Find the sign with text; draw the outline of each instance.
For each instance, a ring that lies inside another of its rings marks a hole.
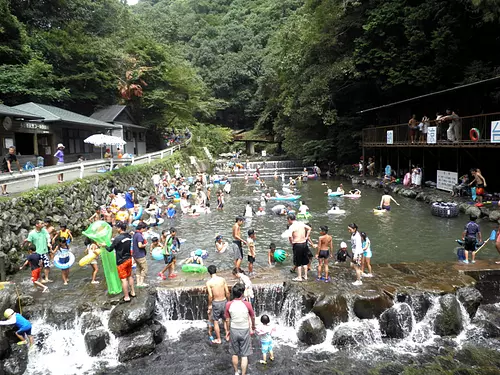
[[[267,155],[267,154],[266,150],[262,150],[262,157],[266,157]]]
[[[492,121],[491,124],[491,139],[490,137],[491,143],[500,143],[500,121]]]
[[[393,130],[388,130],[387,133],[387,144],[393,144]]]
[[[427,143],[430,144],[436,144],[437,142],[437,127],[433,126],[435,127],[428,127],[427,138]]]
[[[437,170],[437,189],[438,189],[451,192],[453,191],[453,186],[457,184],[458,182],[458,173],[449,171]]]

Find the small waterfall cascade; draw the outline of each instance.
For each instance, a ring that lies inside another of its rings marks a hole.
[[[258,167],[261,172],[268,171],[274,172],[276,170],[281,171],[301,169],[303,166],[302,161],[298,160],[281,160],[277,161],[262,161],[240,162],[245,168],[241,172],[255,171]],[[216,167],[220,170],[224,170],[228,167],[228,163],[238,163],[232,161],[216,160]],[[236,168],[235,171],[239,171]]]
[[[30,350],[28,358],[28,365],[25,375],[43,375],[47,374],[58,375],[71,375],[94,374],[104,364],[107,366],[114,366],[118,365],[117,353],[118,341],[110,332],[109,342],[106,348],[100,353],[98,357],[90,357],[87,352],[85,347],[84,336],[85,332],[82,332],[82,322],[85,315],[90,313],[83,313],[72,321],[68,321],[64,326],[57,327],[51,324],[47,323],[43,316],[32,320],[34,339],[35,337],[35,344]],[[108,330],[108,322],[110,311],[105,311],[94,315],[99,316],[103,329]]]

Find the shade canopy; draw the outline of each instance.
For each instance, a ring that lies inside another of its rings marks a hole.
[[[94,134],[85,139],[84,142],[90,144],[101,147],[104,146],[122,146],[126,144],[126,141],[125,141],[119,137],[102,134]]]

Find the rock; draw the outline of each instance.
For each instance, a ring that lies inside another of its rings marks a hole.
[[[475,321],[475,325],[478,328],[476,328],[479,332],[481,337],[490,338],[496,338],[500,337],[500,328],[492,322],[487,320],[482,319]]]
[[[492,210],[489,215],[489,220],[493,222],[498,222],[500,219],[500,211],[498,210]]]
[[[418,193],[415,199],[418,201],[425,201],[427,197],[427,195],[423,192],[419,192],[421,193]]]
[[[441,308],[436,317],[434,323],[434,332],[438,335],[443,336],[447,336],[458,335],[461,331],[463,327],[463,319],[461,313],[460,305],[458,301],[454,295],[450,294],[446,294],[439,299],[440,306]]]
[[[334,331],[332,339],[332,344],[337,347],[343,349],[355,348],[356,347],[371,344],[375,341],[375,336],[372,329],[371,325],[366,321],[362,321],[361,326],[341,325]]]
[[[88,331],[94,330],[103,326],[103,325],[100,318],[97,315],[90,313],[86,314],[84,314],[81,319],[81,325],[80,323],[81,333],[84,334]]]
[[[139,331],[126,336],[122,337],[118,347],[118,359],[122,362],[129,361],[133,359],[143,357],[149,354],[154,351],[155,347],[155,343],[152,331],[147,327],[146,327]]]
[[[353,307],[354,312],[357,317],[361,319],[367,319],[378,318],[384,311],[392,306],[393,302],[385,293],[373,291],[373,294],[369,294],[361,295],[357,296],[354,302]]]
[[[477,320],[487,320],[487,321],[492,323],[499,328],[500,328],[500,307],[496,304],[492,304],[490,305],[483,305],[479,306],[474,319],[474,323]]]
[[[297,331],[297,336],[300,341],[309,345],[314,345],[322,343],[326,337],[326,329],[324,324],[321,319],[317,315],[309,314],[299,321],[299,325]]]
[[[335,324],[348,321],[348,307],[347,302],[344,296],[340,295],[321,296],[315,303],[311,311],[316,314],[323,322],[326,328],[332,328]]]
[[[383,335],[390,338],[398,338],[400,339],[408,336],[411,332],[413,328],[413,322],[412,311],[409,305],[405,303],[397,304],[385,311],[380,317],[380,328]]]
[[[164,338],[166,333],[166,329],[160,322],[154,321],[151,325],[150,327],[153,333],[153,337],[156,344],[158,344],[162,342]]]
[[[104,350],[109,342],[110,337],[108,332],[103,329],[97,329],[86,332],[84,337],[85,345],[88,355],[92,357],[97,355],[103,350]]]
[[[20,375],[24,374],[27,368],[28,360],[28,345],[22,345],[12,344],[11,347],[11,356],[5,360],[3,368],[5,375]]]
[[[409,189],[405,189],[401,191],[401,195],[404,197],[415,199],[417,195],[417,192],[413,190]]]
[[[397,194],[404,188],[400,185],[396,185],[398,186],[394,187],[393,191],[396,195]]]
[[[481,215],[481,210],[477,207],[470,205],[466,209],[465,214],[471,216],[471,215],[475,216],[479,218]]]
[[[2,360],[6,358],[10,355],[10,344],[7,336],[5,333],[5,329],[1,329],[0,332],[0,360]],[[0,369],[1,371],[1,367],[0,365]]]
[[[462,303],[465,308],[471,319],[475,316],[477,310],[480,304],[483,299],[482,294],[478,290],[473,287],[465,287],[458,290],[457,293],[458,300]]]
[[[468,203],[461,203],[460,202],[459,207],[460,212],[465,213],[466,211],[470,206]]]
[[[428,311],[432,304],[431,297],[429,293],[419,291],[415,291],[408,295],[407,303],[409,304],[413,311],[414,316],[417,322],[423,320]]]
[[[24,307],[33,305],[35,301],[33,296],[26,294],[24,294],[19,296],[18,301],[16,304],[19,304],[19,302],[24,309]]]
[[[132,299],[130,303],[121,303],[112,310],[109,319],[108,326],[110,331],[117,336],[123,335],[132,331],[152,319],[156,303],[156,299],[154,295],[145,290],[143,293],[137,295],[137,297]]]
[[[68,304],[63,305],[59,304],[54,304],[47,309],[45,321],[58,327],[59,328],[67,329],[74,326],[74,322],[76,318],[76,311],[74,307]]]

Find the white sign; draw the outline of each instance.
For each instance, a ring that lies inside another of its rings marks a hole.
[[[393,130],[388,130],[387,133],[387,144],[393,144]]]
[[[262,153],[262,157],[266,157],[267,155],[267,154],[266,150],[263,150]]]
[[[458,182],[458,173],[449,171],[437,170],[437,189],[438,189],[451,192],[453,191],[453,186],[457,184]]]
[[[491,143],[500,143],[500,121],[492,121],[491,124]]]
[[[28,123],[24,122],[20,124],[20,127],[26,129],[30,129],[45,130],[49,130],[49,126],[44,124],[36,123]]]
[[[435,127],[428,127],[427,138],[427,143],[430,144],[436,144],[437,142],[437,127],[433,126]]]

